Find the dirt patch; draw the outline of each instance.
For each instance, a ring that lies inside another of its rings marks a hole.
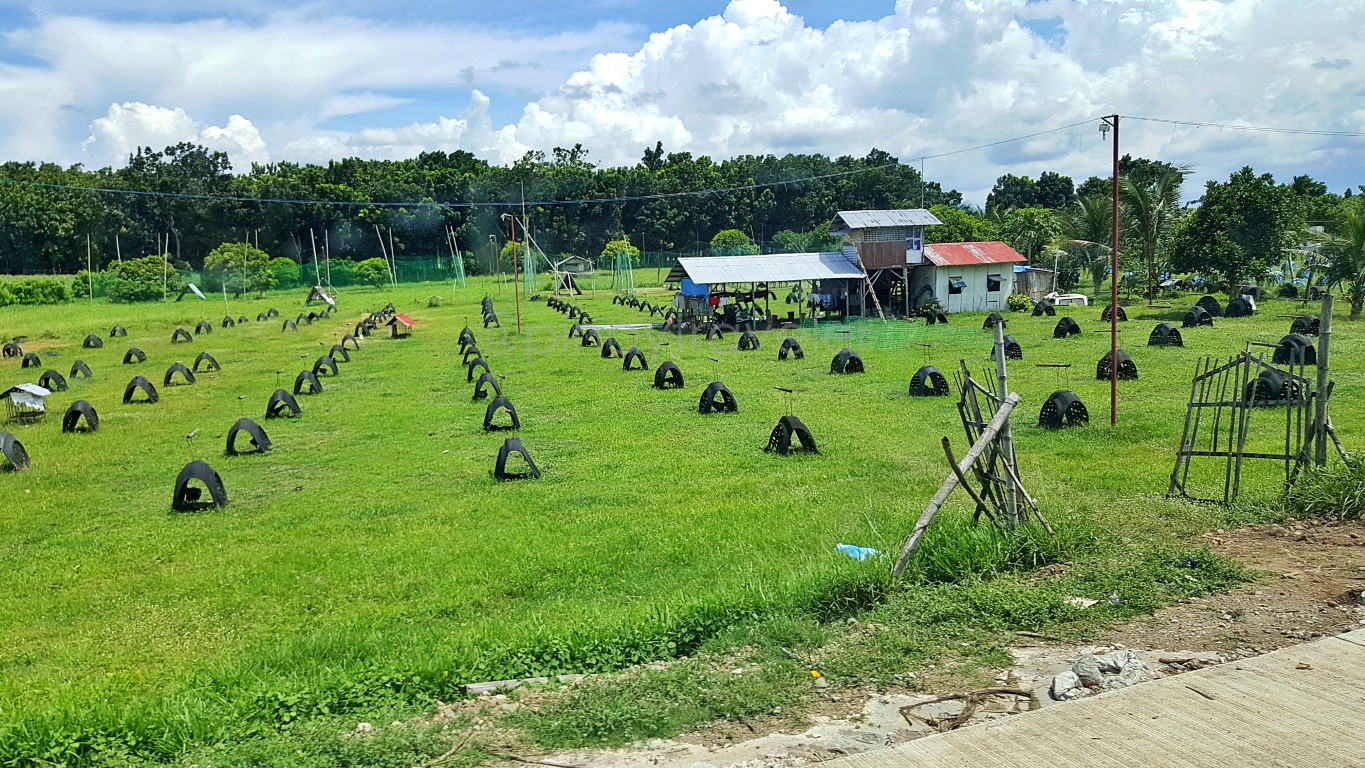
[[[1101,634],[1105,642],[1143,648],[1179,648],[1220,653],[1232,657],[1255,655],[1349,629],[1365,618],[1361,593],[1365,586],[1365,526],[1358,522],[1290,521],[1281,524],[1253,526],[1237,530],[1212,532],[1201,537],[1213,551],[1232,558],[1265,575],[1260,580],[1224,594],[1192,599]]]

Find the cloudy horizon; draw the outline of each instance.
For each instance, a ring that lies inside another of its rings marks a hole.
[[[1074,123],[1082,125],[1021,141],[924,161],[926,176],[980,204],[997,176],[1055,170],[1076,179],[1109,174],[1110,148],[1093,118],[1110,113],[1184,121],[1365,133],[1365,58],[1356,53],[1365,5],[1255,0],[1136,0],[1125,2],[1054,0],[914,0],[836,3],[816,0],[685,1],[660,8],[633,0],[596,0],[575,6],[545,4],[502,17],[479,5],[304,3],[265,6],[205,3],[189,11],[165,0],[118,5],[58,0],[43,6],[0,0],[0,90],[10,107],[0,115],[0,159],[121,166],[135,148],[193,141],[228,153],[238,173],[256,162],[324,162],[344,157],[401,158],[432,150],[465,150],[494,163],[511,163],[529,151],[582,144],[601,165],[633,165],[647,146],[724,158],[742,154],[818,153],[861,156],[878,147],[907,162]],[[1246,164],[1281,180],[1306,172],[1338,192],[1356,184],[1362,137],[1284,134],[1129,120],[1122,123],[1121,152],[1193,166],[1187,197]]]

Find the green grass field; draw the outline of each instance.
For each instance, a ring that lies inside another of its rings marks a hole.
[[[614,332],[622,347],[640,346],[652,372],[630,372],[566,336],[571,321],[539,302],[522,301],[522,334],[517,335],[512,287],[476,280],[451,299],[448,285],[344,292],[333,316],[290,333],[254,317],[272,305],[287,319],[303,311],[300,291],[231,305],[252,322],[223,330],[221,301],[0,309],[0,337],[28,336],[24,346],[64,375],[78,357],[95,373],[48,400],[52,415],[34,426],[8,425],[34,460],[29,471],[0,473],[0,548],[6,599],[0,602],[0,756],[11,759],[117,736],[145,754],[164,755],[317,714],[364,707],[382,693],[451,698],[461,682],[608,669],[688,652],[708,637],[748,618],[785,614],[838,617],[864,608],[882,592],[888,561],[854,562],[833,551],[841,541],[894,552],[947,472],[939,441],[946,434],[965,452],[954,398],[908,398],[909,376],[927,362],[951,377],[961,357],[979,374],[988,369],[991,343],[980,314],[956,315],[948,326],[870,321],[761,333],[761,352],[737,352],[735,335],[713,342],[648,330]],[[1095,381],[1095,364],[1108,347],[1097,307],[1064,309],[1085,331],[1078,338],[1052,340],[1055,318],[1010,315],[1008,329],[1026,356],[1010,365],[1011,387],[1024,397],[1013,424],[1024,481],[1078,557],[1177,542],[1222,520],[1220,509],[1164,498],[1196,359],[1235,354],[1248,339],[1274,342],[1288,331],[1291,304],[1267,300],[1257,316],[1185,332],[1185,348],[1147,348],[1147,333],[1159,319],[1178,323],[1193,295],[1166,309],[1131,308],[1120,339],[1141,370],[1139,381],[1120,383],[1119,428],[1108,427],[1108,381]],[[496,483],[490,472],[504,436],[481,430],[485,404],[473,402],[455,338],[466,323],[522,419],[521,438],[545,475],[538,481]],[[265,421],[266,399],[388,299],[417,322],[411,340],[366,339],[320,396],[300,397],[301,418]],[[1362,327],[1341,319],[1334,332],[1334,422],[1348,449],[1365,428]],[[174,515],[169,508],[175,475],[190,459],[206,459],[222,477],[232,502],[212,512]],[[1036,427],[1038,409],[1054,389],[1073,389],[1090,408],[1091,426],[1057,433]],[[821,453],[781,457],[763,453],[769,431],[789,408],[812,429]],[[275,445],[269,454],[225,457],[226,429],[242,415],[258,419]],[[208,350],[223,366],[191,386],[161,387],[166,367]],[[576,300],[600,323],[639,323],[646,318],[602,292]],[[739,401],[739,414],[702,416],[695,412],[700,391],[713,379],[725,382]],[[102,428],[95,434],[61,434],[60,413],[77,398],[98,409]],[[1273,502],[1283,475],[1268,465],[1252,469],[1243,490],[1249,504]],[[159,404],[120,404],[124,386],[140,372],[161,390]],[[653,390],[652,369],[666,359],[678,364],[687,380],[682,391]],[[864,357],[864,375],[829,376],[830,358],[847,345]],[[36,381],[41,372],[3,361],[0,385]],[[477,302],[491,293],[503,328],[482,329]],[[786,334],[801,340],[805,360],[777,362],[777,349]],[[214,332],[172,346],[171,333],[204,319]],[[968,511],[956,495],[944,514],[946,531]],[[119,364],[129,345],[148,353],[145,365]],[[104,349],[80,349],[87,332],[105,337]],[[929,537],[924,557],[934,559],[945,537]],[[127,339],[107,338],[115,322],[129,329]],[[1276,440],[1275,416],[1267,416],[1267,446]],[[448,297],[438,308],[425,306],[432,292]],[[1062,374],[1037,363],[1073,363]]]

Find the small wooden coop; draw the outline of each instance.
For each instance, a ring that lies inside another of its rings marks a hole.
[[[5,402],[6,412],[8,420],[20,422],[34,422],[46,416],[46,398],[51,394],[50,390],[34,384],[21,384],[6,390],[1,396]]]
[[[386,324],[389,329],[389,338],[394,339],[410,338],[414,324],[410,317],[400,313],[394,315]]]

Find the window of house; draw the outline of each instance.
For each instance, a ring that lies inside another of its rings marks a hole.
[[[923,227],[912,227],[907,231],[906,238],[906,244],[907,250],[921,250],[923,246]]]
[[[987,277],[987,292],[998,292],[1002,290],[1002,276],[999,274],[989,274]]]
[[[961,276],[950,276],[948,279],[948,293],[951,295],[961,294],[966,287],[966,283]]]

